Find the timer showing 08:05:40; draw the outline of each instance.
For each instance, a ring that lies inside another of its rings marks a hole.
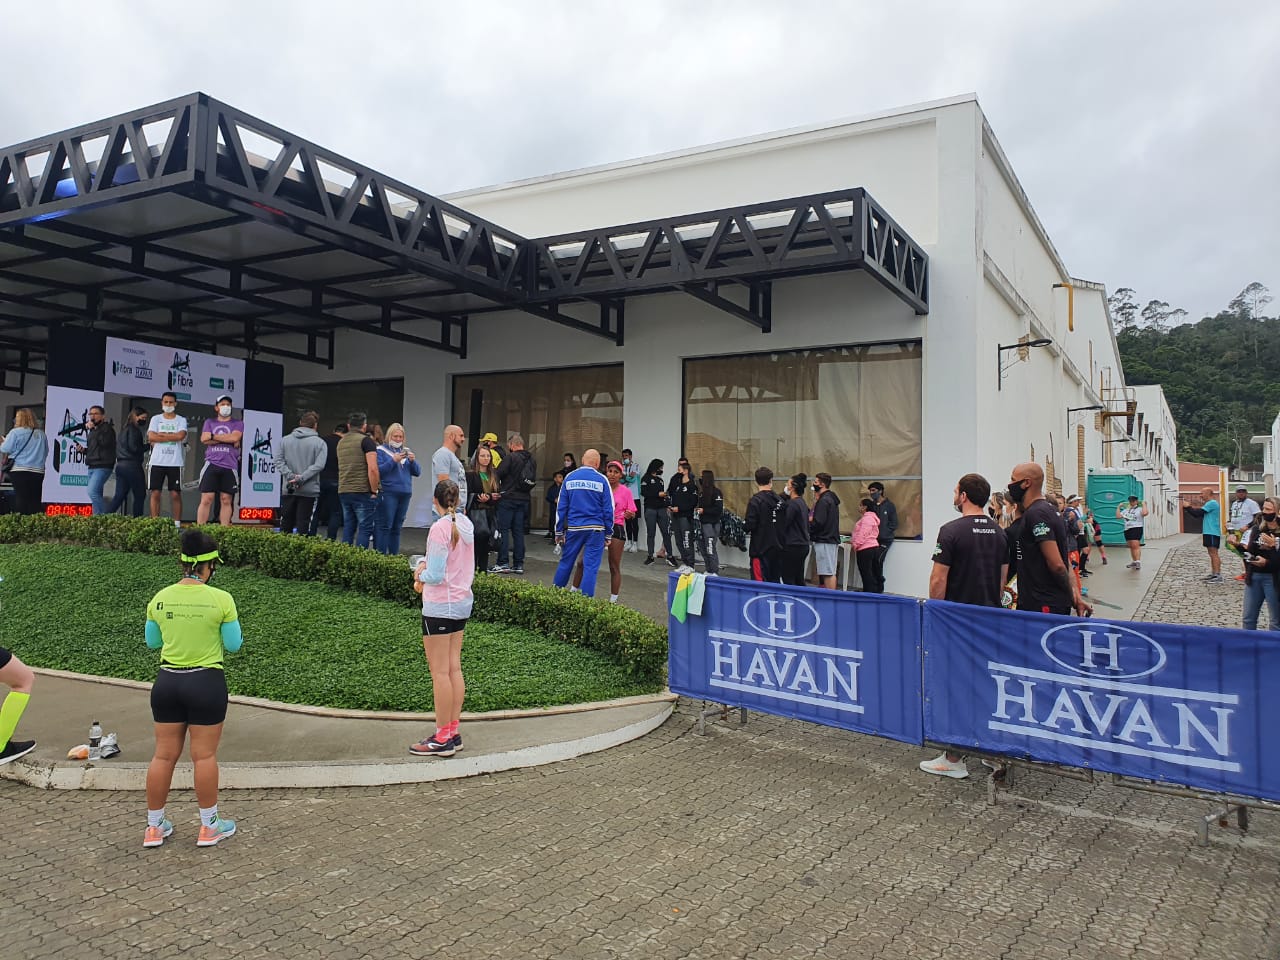
[[[271,507],[243,507],[239,509],[238,519],[242,521],[255,522],[270,522],[274,520],[275,516],[275,509]]]

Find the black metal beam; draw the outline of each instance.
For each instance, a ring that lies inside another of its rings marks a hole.
[[[767,333],[771,332],[771,316],[772,282],[760,281],[749,285],[749,305],[745,307],[721,295],[718,290],[718,283],[704,285],[691,283],[680,286],[682,291],[707,304],[745,321],[756,327],[762,332]]]

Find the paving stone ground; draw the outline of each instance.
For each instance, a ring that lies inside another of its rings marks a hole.
[[[223,796],[223,812],[238,819],[240,834],[214,849],[195,849],[196,812],[190,794],[170,799],[178,830],[165,848],[142,850],[139,795],[43,792],[0,780],[0,958],[371,958],[785,958],[1104,958],[1274,958],[1280,955],[1280,816],[1257,814],[1248,835],[1215,827],[1208,847],[1198,846],[1191,823],[1208,809],[1199,803],[1029,772],[996,807],[987,805],[984,781],[928,779],[914,768],[923,751],[886,741],[754,714],[746,726],[714,722],[705,737],[695,733],[698,704],[684,703],[663,729],[627,746],[562,765],[414,787],[233,793]],[[1237,618],[1240,590],[1231,584],[1200,595],[1184,582],[1198,551],[1188,548],[1171,555],[1148,597],[1148,607],[1185,603],[1186,618]]]

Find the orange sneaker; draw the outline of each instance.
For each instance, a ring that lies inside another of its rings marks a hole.
[[[202,824],[197,841],[197,847],[203,847],[214,846],[222,840],[235,834],[236,829],[234,820],[219,818],[213,826],[206,826]]]
[[[144,833],[143,847],[158,847],[162,845],[165,839],[169,837],[173,832],[173,825],[171,821],[164,819],[159,826],[152,826],[148,825]]]

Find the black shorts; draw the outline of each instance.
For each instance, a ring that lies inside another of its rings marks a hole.
[[[456,619],[429,617],[424,615],[422,618],[423,636],[438,636],[463,631],[467,622],[467,619]]]
[[[1124,530],[1124,539],[1127,541],[1142,541],[1144,530],[1141,526],[1137,528],[1129,528]]]
[[[161,668],[151,691],[151,703],[153,718],[156,723],[182,723],[190,725],[216,725],[224,722],[227,710],[228,696],[224,670],[216,668]]]
[[[156,466],[148,466],[148,490],[153,491],[163,490],[166,479],[170,491],[180,491],[181,481],[181,467]]]
[[[12,653],[8,650],[6,648],[0,647],[0,669],[3,669],[12,659]]]
[[[1213,549],[1218,549],[1221,545],[1221,536],[1204,534],[1202,537],[1203,546]]]
[[[201,472],[199,487],[200,493],[216,493],[234,495],[237,489],[237,479],[235,471],[228,468],[209,464]]]
[[[611,536],[613,539],[624,540],[626,539],[626,532],[624,524],[613,524]]]

